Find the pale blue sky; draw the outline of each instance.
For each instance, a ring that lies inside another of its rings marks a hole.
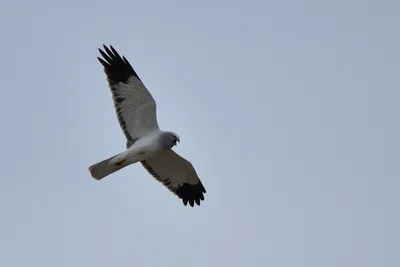
[[[315,0],[257,1],[7,1],[0,3],[1,64],[0,79],[2,83],[1,128],[0,231],[0,266],[76,267],[137,266],[202,267],[206,266],[339,267],[400,266],[400,197],[399,138],[400,1],[319,1]],[[176,131],[182,139],[176,151],[192,161],[208,192],[200,207],[185,207],[180,200],[152,178],[141,165],[131,166],[99,182],[91,178],[88,166],[123,150],[126,142],[116,119],[105,75],[95,56],[103,43],[112,45],[129,60],[157,101],[159,125],[164,129]]]

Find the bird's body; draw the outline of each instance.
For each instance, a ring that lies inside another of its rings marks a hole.
[[[172,149],[180,140],[179,136],[173,132],[160,130],[158,124],[156,116],[156,102],[144,85],[125,57],[121,58],[111,45],[111,50],[104,46],[107,54],[98,49],[105,60],[98,58],[101,64],[103,65],[112,94],[119,123],[127,139],[126,150],[114,156],[99,162],[89,167],[89,170],[93,178],[100,180],[109,175],[129,165],[141,162],[144,168],[156,179],[163,184],[172,192],[182,199],[185,206],[188,202],[192,207],[195,204],[200,205],[200,201],[204,199],[204,194],[206,191],[191,163],[174,152]]]
[[[168,142],[168,135],[169,133],[158,130],[149,133],[135,141],[134,143],[123,152],[112,157],[102,162],[114,172],[127,166],[138,162],[147,160],[151,158],[164,150],[168,150],[172,147],[172,143]],[[107,176],[112,173],[106,172],[96,172],[100,168],[96,168],[97,164],[92,165],[88,168],[95,179],[99,180]]]

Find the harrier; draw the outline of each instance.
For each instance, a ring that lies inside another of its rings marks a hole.
[[[114,105],[119,123],[126,138],[126,150],[121,153],[90,166],[89,170],[93,178],[99,180],[129,165],[140,162],[149,173],[183,201],[185,206],[189,203],[192,208],[196,202],[198,206],[203,199],[206,191],[193,166],[190,162],[176,153],[172,149],[181,140],[175,132],[160,130],[157,120],[156,111],[156,102],[126,58],[121,56],[111,45],[109,49],[103,44],[104,50],[98,49],[103,58],[97,58],[103,66],[112,95]]]

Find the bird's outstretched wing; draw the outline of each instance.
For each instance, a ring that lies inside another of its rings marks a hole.
[[[204,194],[206,191],[191,163],[187,160],[180,156],[172,150],[166,150],[148,160],[141,162],[144,167],[154,178],[160,182],[181,199],[186,207],[188,202],[193,208],[195,202],[199,206],[201,201],[204,200]]]
[[[100,49],[98,50],[104,59],[98,57],[98,59],[104,67],[104,71],[107,76],[108,83],[112,93],[112,96],[119,123],[127,139],[127,148],[139,138],[145,135],[149,132],[159,129],[156,114],[156,102],[128,61],[125,57],[121,57],[111,45],[110,49],[103,45],[105,52]]]

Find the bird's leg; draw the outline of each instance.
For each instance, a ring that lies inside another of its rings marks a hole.
[[[122,164],[125,160],[126,159],[122,158],[118,160],[118,161],[114,164],[118,166]]]

